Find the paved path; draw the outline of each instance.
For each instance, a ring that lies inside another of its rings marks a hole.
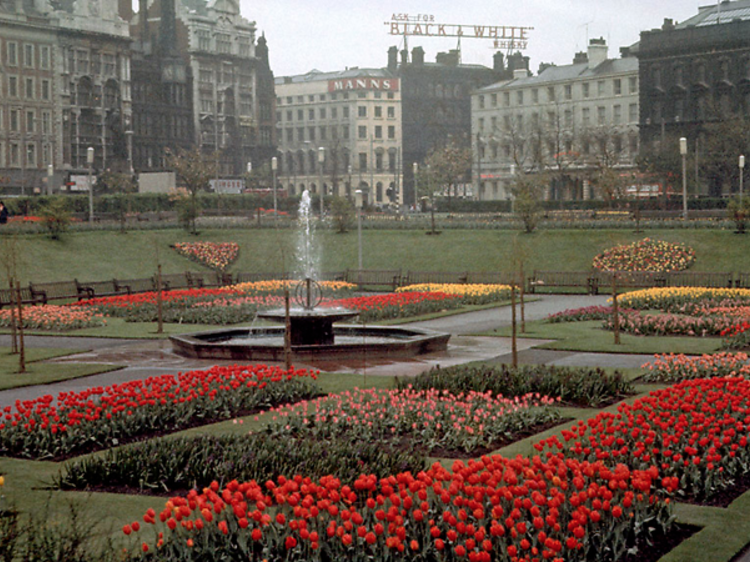
[[[51,360],[60,363],[76,362],[99,363],[125,366],[120,370],[52,384],[0,391],[0,407],[13,404],[17,399],[26,400],[47,394],[55,396],[61,391],[76,391],[95,386],[104,386],[166,373],[175,373],[198,369],[204,369],[216,364],[230,364],[234,362],[185,358],[174,353],[168,340],[138,340],[41,336],[28,336],[25,341],[29,347],[48,347],[84,349],[89,351]],[[415,326],[451,333],[452,337],[447,350],[406,360],[368,360],[315,361],[297,366],[313,368],[329,372],[357,372],[369,375],[413,376],[437,366],[447,366],[479,360],[509,363],[511,359],[511,338],[475,336],[471,334],[490,332],[511,324],[511,310],[507,307],[497,309],[490,309],[409,324]],[[541,350],[534,347],[547,341],[519,337],[517,344],[520,362],[577,366],[639,367],[652,357],[641,355],[580,353],[573,352]],[[528,320],[541,319],[552,313],[577,307],[606,304],[607,297],[574,295],[534,295],[534,301],[526,304],[525,313]],[[0,345],[9,345],[9,336],[0,336]]]

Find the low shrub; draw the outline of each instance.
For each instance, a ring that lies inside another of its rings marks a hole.
[[[331,473],[345,482],[353,482],[362,474],[374,474],[380,478],[401,471],[419,472],[425,468],[425,456],[413,450],[393,450],[385,443],[340,439],[332,441],[309,439],[280,439],[264,433],[246,435],[205,436],[155,439],[108,451],[104,456],[93,456],[68,464],[55,481],[61,489],[116,488],[122,487],[157,493],[171,493],[191,489],[202,489],[215,480],[224,483],[234,480],[265,482],[285,474],[300,474],[317,479]]]
[[[599,407],[635,393],[632,384],[625,380],[619,371],[610,374],[599,368],[575,367],[563,367],[548,365],[516,366],[504,365],[462,365],[444,368],[435,368],[412,379],[407,380],[399,379],[397,384],[401,388],[410,385],[417,389],[432,389],[448,391],[454,394],[473,391],[482,393],[489,392],[507,397],[521,396],[532,393],[560,399],[563,403],[589,407]]]

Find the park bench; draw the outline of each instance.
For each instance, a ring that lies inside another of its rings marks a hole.
[[[356,284],[361,289],[365,287],[376,289],[386,287],[393,291],[401,284],[401,270],[348,270],[346,272],[346,276],[345,280],[350,283]]]
[[[47,301],[64,300],[69,300],[78,299],[79,295],[78,287],[75,281],[72,280],[68,281],[63,281],[39,283],[30,283],[29,286],[33,292],[45,295]]]
[[[192,288],[189,275],[186,271],[185,273],[161,274],[161,287],[163,291],[185,289]],[[157,281],[154,276],[153,285],[155,290],[157,286]]]
[[[690,287],[692,286],[699,287],[729,288],[734,286],[734,272],[696,272],[682,271],[680,272],[672,272],[668,274],[667,279],[668,286],[677,287]]]
[[[46,294],[33,290],[30,286],[20,287],[21,304],[26,305],[30,305],[47,304]],[[16,294],[16,290],[6,289],[0,289],[0,308],[7,306],[13,306],[17,305]]]
[[[408,271],[401,279],[402,286],[420,284],[467,284],[468,272],[426,271]]]
[[[563,288],[586,289],[589,294],[597,294],[598,287],[596,279],[596,273],[592,271],[543,271],[535,270],[529,279],[528,290],[531,294],[542,288]]]
[[[245,283],[253,283],[261,281],[278,280],[285,280],[289,278],[289,273],[285,272],[265,272],[261,273],[255,272],[240,272],[236,274],[235,281],[236,284]]]
[[[612,276],[616,273],[616,286],[618,290],[623,289],[636,289],[668,286],[668,274],[665,272],[641,271],[599,271],[594,274],[591,294],[598,294],[600,289],[604,292],[611,292],[612,284]]]
[[[186,272],[187,278],[190,288],[220,287],[232,284],[232,276],[228,273],[222,273],[214,271],[208,272],[191,272]]]
[[[514,283],[518,286],[520,283],[520,276],[519,272],[512,271],[490,272],[473,272],[469,271],[467,275],[467,283],[474,284],[497,284],[510,285]]]
[[[735,274],[734,283],[734,287],[739,288],[750,288],[750,273],[743,272],[739,272]]]
[[[75,280],[78,290],[78,296],[79,300],[110,296],[128,295],[132,293],[130,286],[115,279],[100,281],[94,281],[83,283]]]

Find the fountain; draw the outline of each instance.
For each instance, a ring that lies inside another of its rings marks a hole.
[[[300,281],[295,288],[294,299],[296,306],[287,312],[286,308],[259,312],[257,318],[279,323],[283,326],[257,327],[219,330],[170,337],[175,352],[189,357],[237,360],[285,361],[286,336],[288,335],[292,360],[306,360],[340,358],[403,358],[446,349],[450,335],[423,329],[356,325],[333,325],[337,322],[357,316],[358,312],[338,307],[321,307],[322,289],[317,279],[319,270],[317,260],[320,254],[315,247],[314,223],[309,193],[306,189],[302,194],[298,216],[297,268],[295,274]]]

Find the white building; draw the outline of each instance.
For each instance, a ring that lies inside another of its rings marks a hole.
[[[278,180],[289,195],[296,195],[307,189],[314,194],[320,193],[321,181],[327,195],[333,194],[352,198],[355,189],[362,189],[365,204],[385,205],[403,202],[401,169],[401,102],[400,81],[385,69],[353,69],[325,73],[314,70],[304,75],[276,78],[276,115],[278,147]]]
[[[606,42],[602,39],[591,39],[587,53],[578,53],[572,65],[544,67],[536,77],[524,70],[516,71],[513,78],[478,90],[472,96],[472,140],[474,151],[473,177],[478,178],[478,200],[503,200],[512,198],[513,177],[518,173],[548,172],[550,179],[545,195],[545,199],[585,199],[602,196],[592,184],[598,171],[604,168],[623,170],[633,169],[638,150],[638,60],[631,56],[615,59],[608,59]]]

